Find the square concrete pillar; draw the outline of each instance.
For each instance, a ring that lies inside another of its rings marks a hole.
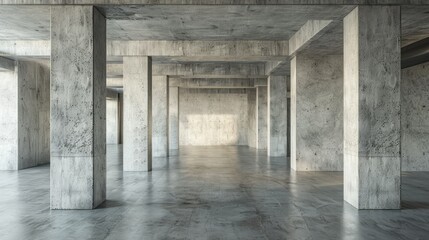
[[[119,144],[120,134],[120,115],[119,110],[120,112],[119,101],[119,95],[117,92],[109,91],[108,89],[107,93],[106,106],[106,144]]]
[[[257,113],[256,96],[256,92],[257,92],[256,88],[248,88],[247,90],[248,110],[248,121],[247,134],[248,146],[252,148],[256,148],[257,144]]]
[[[287,76],[269,76],[268,79],[268,117],[267,148],[267,152],[268,156],[278,157],[287,156]]]
[[[257,138],[257,144],[256,149],[266,150],[267,148],[268,126],[268,94],[267,87],[265,86],[258,86],[256,91],[256,95],[257,117],[257,135],[256,140]]]
[[[168,136],[169,144],[169,149],[172,150],[178,150],[179,148],[179,88],[177,87],[169,87],[168,97],[169,105],[169,112],[168,110],[169,118],[169,122],[168,120],[169,127],[168,131],[169,137]]]
[[[153,157],[168,157],[168,143],[168,112],[169,108],[168,93],[169,90],[168,85],[168,76],[152,76],[152,86],[153,100],[152,102],[153,120],[152,145]]]
[[[297,54],[291,61],[291,140],[291,168],[296,171],[341,171],[343,168],[343,60],[342,55],[336,55],[318,56]]]
[[[400,6],[359,6],[344,18],[344,200],[359,209],[400,209],[400,175],[401,171],[400,148],[400,82],[401,76],[400,55]]]
[[[52,6],[51,11],[51,164],[50,168],[51,178],[51,209],[91,209],[96,207],[106,199],[106,21],[103,15],[93,6]]]
[[[123,64],[124,116],[123,149],[123,167],[124,171],[152,171],[152,62],[151,57],[123,57]]]

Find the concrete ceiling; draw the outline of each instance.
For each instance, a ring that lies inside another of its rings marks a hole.
[[[355,7],[350,5],[246,5],[108,5],[97,6],[107,18],[107,39],[112,40],[287,40],[309,20],[316,20],[331,19],[339,23],[318,39],[307,46],[303,53],[323,55],[342,53],[342,18]],[[50,6],[43,6],[27,5],[23,6],[3,5],[0,9],[0,40],[48,40],[50,36]],[[429,36],[429,6],[402,6],[402,47]],[[234,59],[218,57],[207,58],[185,57],[164,57],[153,57],[154,63],[220,62],[258,62],[281,61],[285,67],[277,68],[278,74],[284,74],[289,72],[287,59],[281,57],[277,59],[271,58],[263,59],[259,57],[254,59]],[[122,57],[109,57],[109,62],[122,62]]]
[[[308,19],[334,19],[341,18],[354,8],[350,6],[236,6],[158,6],[127,5],[123,6],[112,6],[100,8],[108,19],[108,38],[126,40],[136,39],[141,40],[288,40]]]
[[[107,37],[111,40],[288,40],[308,19],[334,19],[341,18],[351,10],[354,6],[287,6],[265,6],[261,5],[237,6],[204,6],[194,5],[190,6],[170,5],[122,5],[117,6],[98,6],[107,19]],[[0,40],[46,40],[50,38],[50,8],[46,6],[0,6]]]

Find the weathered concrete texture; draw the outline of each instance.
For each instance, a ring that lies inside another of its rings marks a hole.
[[[342,171],[343,167],[343,69],[343,60],[342,56],[330,55],[332,56],[306,56],[298,54],[294,59],[292,79],[291,80],[291,91],[293,108],[291,114],[294,119],[293,123],[291,127],[294,132],[292,140],[295,154],[291,160],[291,168],[297,171]]]
[[[152,131],[152,149],[154,157],[163,157],[168,156],[169,149],[168,144],[168,105],[169,101],[168,100],[168,81],[167,76],[152,76],[152,112],[153,116]]]
[[[180,97],[179,101],[180,137],[180,145],[198,145],[202,146],[215,145],[247,145],[247,94],[245,89],[186,89],[180,88],[179,93]]]
[[[257,144],[256,148],[259,149],[263,150],[267,149],[268,126],[268,91],[266,86],[258,86],[256,89],[256,95],[257,101],[256,99],[257,113]]]
[[[50,157],[49,141],[50,137],[49,130],[49,117],[50,113],[49,108],[49,97],[50,81],[49,69],[34,62],[18,61],[13,72],[0,72],[1,83],[0,88],[2,108],[0,110],[0,125],[3,129],[0,134],[0,155],[3,157],[0,161],[0,170],[17,170],[36,166],[42,164],[49,163]]]
[[[401,85],[401,157],[402,171],[429,171],[429,125],[427,120],[429,119],[429,100],[428,96],[429,90],[429,63],[426,63],[419,65],[402,70]]]
[[[251,88],[247,89],[248,110],[247,135],[248,144],[247,145],[252,148],[256,148],[257,146],[257,115],[256,94],[256,88]]]
[[[123,151],[124,171],[151,171],[152,167],[152,77],[151,70],[152,62],[151,57],[124,57],[124,122],[123,141],[124,147]]]
[[[119,144],[120,125],[119,106],[119,101],[118,94],[114,95],[112,95],[107,97],[106,102],[106,143],[109,144]]]
[[[168,122],[169,126],[168,133],[169,149],[174,150],[180,149],[179,148],[179,88],[177,87],[169,87],[168,97],[169,107],[168,113],[169,117]]]
[[[354,9],[344,20],[344,177],[344,199],[358,209],[400,209],[400,174],[401,170],[400,161],[400,56],[400,6],[362,6]]]
[[[268,118],[267,125],[267,152],[268,156],[280,157],[281,156],[286,156],[287,152],[287,86],[287,82],[289,79],[289,77],[283,76],[269,76],[268,81],[268,104],[267,108],[268,112],[267,114]]]
[[[91,209],[96,207],[106,199],[106,89],[105,81],[106,63],[106,26],[105,18],[93,6],[56,6],[51,8],[51,164],[50,168],[51,178],[51,209]]]

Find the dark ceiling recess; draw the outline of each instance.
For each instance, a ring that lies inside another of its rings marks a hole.
[[[401,49],[401,67],[402,69],[414,66],[422,63],[429,62],[429,38],[426,38],[419,41],[406,46]]]

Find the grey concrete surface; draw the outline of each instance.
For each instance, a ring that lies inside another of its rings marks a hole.
[[[0,200],[0,235],[3,240],[92,239],[260,239],[318,239],[322,240],[339,239],[426,239],[429,233],[429,208],[428,191],[429,172],[406,172],[402,174],[402,209],[398,211],[359,211],[343,201],[342,186],[343,173],[329,172],[291,172],[286,158],[268,158],[264,151],[260,152],[246,147],[224,147],[182,148],[176,156],[156,159],[152,173],[122,171],[122,152],[120,147],[109,145],[107,149],[107,201],[100,207],[91,211],[67,210],[49,210],[49,165],[26,169],[19,172],[7,171],[0,172],[0,185],[2,189]]]
[[[314,55],[308,56],[298,53],[292,61],[291,96],[291,115],[293,119],[291,126],[292,135],[291,136],[291,153],[291,168],[297,171],[343,171],[343,80],[343,56],[334,55],[322,56],[318,56]]]
[[[168,93],[169,89],[167,76],[152,76],[152,120],[153,118],[152,127],[152,153],[153,157],[164,157],[168,156],[169,149],[168,130],[168,120],[169,116],[168,114],[169,106]]]
[[[168,98],[169,102],[169,109],[168,113],[169,117],[168,121],[169,127],[168,131],[169,149],[174,150],[178,150],[179,148],[179,88],[177,87],[171,87],[169,86]]]
[[[124,131],[123,135],[124,139],[123,143],[124,145],[124,171],[151,171],[152,161],[152,77],[151,70],[152,66],[151,57],[124,57]]]
[[[283,76],[268,76],[268,84],[267,91],[268,89],[267,111],[268,109],[267,118],[267,152],[268,156],[279,157],[286,156],[287,152],[287,93],[287,81],[289,81],[289,77]]]
[[[427,120],[429,117],[429,112],[427,109],[429,106],[428,92],[429,94],[429,86],[428,82],[429,78],[429,63],[425,63],[420,65],[419,65],[402,70],[401,83],[401,167],[403,171],[429,171],[429,127]]]
[[[51,209],[91,209],[96,207],[105,200],[106,192],[106,149],[106,99],[105,70],[106,66],[105,29],[105,19],[93,6],[56,6],[51,8],[51,45],[51,114],[50,118],[51,124],[51,187]]]
[[[257,144],[256,148],[261,150],[265,150],[267,149],[268,127],[268,93],[267,86],[258,86],[256,89],[256,95],[257,101],[256,99],[257,113]]]
[[[401,80],[400,55],[400,8],[396,6],[364,6],[354,9],[344,20],[344,174],[344,199],[358,209],[400,209],[400,174],[401,170],[400,149],[400,84]]]
[[[179,97],[179,141],[181,146],[185,146],[189,145],[196,146],[219,145],[247,145],[247,96],[246,89],[191,89],[179,88]]]

